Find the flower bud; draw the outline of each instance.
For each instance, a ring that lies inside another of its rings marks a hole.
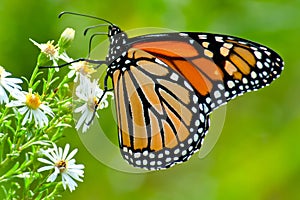
[[[60,38],[58,42],[59,50],[60,48],[60,53],[61,53],[65,50],[70,46],[72,41],[73,41],[75,34],[75,30],[71,28],[66,28],[63,33],[62,33]]]

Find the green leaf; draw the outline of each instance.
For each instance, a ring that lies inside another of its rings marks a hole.
[[[38,57],[37,65],[40,66],[52,66],[53,64],[49,58],[50,57],[46,54],[41,52]]]
[[[16,173],[16,171],[19,167],[20,163],[19,165],[19,162],[16,162],[14,166],[4,175],[9,178],[11,176]]]
[[[41,81],[39,80],[37,81],[36,81],[32,87],[32,90],[35,91],[38,86],[39,85]]]
[[[7,141],[8,133],[5,134],[1,133],[0,134],[0,164],[2,162],[4,158],[3,157],[4,155],[3,154],[5,146],[5,141]]]

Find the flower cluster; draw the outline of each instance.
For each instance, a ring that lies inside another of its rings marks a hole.
[[[19,113],[24,116],[22,123],[24,126],[27,122],[30,123],[33,119],[36,125],[41,128],[48,125],[48,118],[45,116],[48,115],[53,116],[53,112],[48,106],[41,102],[40,96],[37,94],[33,94],[31,88],[29,92],[21,91],[21,87],[19,84],[23,82],[21,79],[15,78],[8,78],[12,73],[7,72],[4,68],[0,66],[0,104],[6,103],[6,107],[20,107],[18,110]],[[17,100],[9,101],[9,95]]]
[[[0,66],[0,164],[0,183],[9,181],[12,183],[10,188],[2,187],[7,199],[39,199],[46,198],[52,199],[58,196],[58,188],[61,184],[65,190],[68,187],[71,192],[78,186],[76,181],[82,182],[84,175],[84,164],[77,164],[74,157],[79,149],[75,149],[70,152],[70,145],[66,144],[64,149],[56,146],[55,142],[63,137],[63,131],[65,127],[70,127],[73,112],[69,108],[73,102],[73,98],[70,93],[68,84],[76,83],[75,94],[77,103],[74,112],[80,114],[75,126],[77,130],[82,129],[82,132],[86,132],[94,118],[98,117],[97,110],[109,107],[108,106],[107,96],[113,96],[112,92],[103,91],[98,85],[99,79],[92,79],[92,75],[96,70],[92,65],[84,61],[77,62],[67,55],[66,49],[70,46],[75,34],[73,29],[67,28],[62,34],[57,44],[53,41],[49,41],[45,43],[39,43],[31,39],[29,40],[41,50],[37,60],[37,64],[29,80],[25,78],[21,79],[12,77],[12,74]],[[61,81],[56,72],[60,67],[69,65],[69,71]],[[14,179],[24,179],[24,183],[22,196],[15,191],[22,186]],[[41,188],[34,188],[35,185],[41,185],[45,182],[49,182],[49,185]],[[47,72],[45,79],[39,81],[38,77]],[[43,66],[49,70],[40,70],[39,66]],[[50,171],[50,174],[45,176],[44,171]],[[63,61],[67,64],[59,65],[59,61]],[[60,175],[61,181],[56,180]],[[36,159],[41,162],[35,163]],[[39,183],[37,177],[41,178]],[[27,85],[26,90],[22,89]]]

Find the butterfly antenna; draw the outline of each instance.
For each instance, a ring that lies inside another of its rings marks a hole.
[[[58,16],[58,18],[61,18],[62,16],[67,14],[80,16],[94,19],[100,20],[109,24],[113,26],[113,25],[114,24],[109,21],[102,18],[97,17],[89,15],[79,13],[67,11],[65,11],[61,12]]]
[[[88,57],[89,59],[90,55],[92,45],[92,41],[95,36],[102,35],[109,35],[107,33],[103,32],[97,32],[99,33],[95,33],[90,37],[88,51]]]
[[[91,124],[94,119],[96,115],[97,110],[102,100],[105,96],[107,92],[112,90],[113,89],[108,89],[107,83],[108,79],[109,76],[107,74],[104,79],[104,88],[103,92],[101,96],[98,100],[98,101],[95,105],[94,109],[93,114],[89,122],[86,123],[86,125],[90,126],[88,125],[92,125]]]
[[[96,25],[90,26],[85,29],[83,35],[84,33],[84,37],[90,29],[99,28],[97,27],[107,26],[107,24],[100,24]]]

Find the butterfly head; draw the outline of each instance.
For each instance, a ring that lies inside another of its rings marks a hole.
[[[120,28],[118,26],[114,25],[110,25],[109,27],[108,36],[111,37],[118,34],[122,32]]]
[[[106,60],[108,63],[112,63],[116,58],[120,57],[121,54],[126,50],[126,46],[128,38],[126,33],[121,30],[118,26],[114,25],[110,25],[109,27],[108,34],[110,45],[109,52]]]

